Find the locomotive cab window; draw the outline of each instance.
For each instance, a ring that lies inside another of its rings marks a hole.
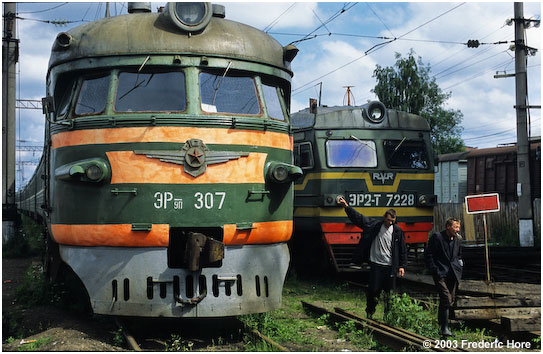
[[[426,145],[424,141],[410,140],[402,139],[404,140],[386,140],[384,143],[384,149],[388,167],[393,168],[416,169],[428,169],[430,166]]]
[[[281,97],[279,94],[279,88],[275,86],[267,84],[263,82],[262,84],[262,88],[268,114],[271,118],[283,121],[285,121],[285,114],[283,108],[281,104]]]
[[[310,169],[314,167],[313,150],[310,142],[302,142],[294,145],[294,164],[304,169]]]
[[[200,83],[201,105],[203,111],[210,113],[228,113],[252,115],[259,115],[261,111],[256,89],[255,81],[252,77],[242,76],[236,76],[229,73],[226,75],[218,73],[217,74],[202,72],[200,75]]]
[[[115,102],[115,112],[157,112],[184,111],[186,108],[186,102],[185,77],[183,72],[152,72],[141,73],[121,72],[119,76]]]
[[[83,79],[75,108],[75,115],[93,115],[102,113],[105,109],[109,90],[110,76],[108,73],[107,75],[88,77]]]
[[[327,165],[330,167],[377,167],[377,158],[375,142],[370,140],[360,140],[328,140],[326,143],[326,151]]]
[[[55,89],[55,98],[56,116],[58,120],[67,119],[66,114],[68,113],[70,104],[76,81],[74,77],[61,77],[57,82]]]

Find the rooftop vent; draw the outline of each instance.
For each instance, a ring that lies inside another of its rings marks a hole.
[[[151,3],[149,2],[129,2],[128,5],[128,13],[140,13],[151,12]]]

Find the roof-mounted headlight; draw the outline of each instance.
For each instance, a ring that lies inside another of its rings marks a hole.
[[[386,115],[386,108],[383,103],[382,103],[378,101],[374,101],[367,104],[364,109],[364,113],[367,119],[373,123],[381,123],[384,119]]]
[[[213,14],[211,3],[201,2],[171,2],[167,4],[165,13],[177,27],[184,31],[192,33],[193,32],[197,32],[203,30],[209,23]]]

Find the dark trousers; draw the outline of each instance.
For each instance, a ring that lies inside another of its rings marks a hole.
[[[444,309],[449,309],[454,302],[459,283],[454,275],[449,273],[446,277],[442,278],[434,276],[434,280],[439,297],[440,301],[439,304],[439,308]]]
[[[379,296],[381,291],[385,292],[387,299],[385,305],[385,313],[388,309],[388,296],[390,291],[394,289],[394,283],[395,277],[391,276],[392,272],[392,266],[385,266],[370,262],[369,285],[366,295],[367,301],[366,313],[369,315],[374,315],[377,304],[377,299]]]

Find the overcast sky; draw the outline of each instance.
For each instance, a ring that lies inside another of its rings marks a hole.
[[[452,93],[446,108],[459,110],[464,114],[462,136],[467,146],[484,148],[516,142],[515,78],[494,78],[495,72],[511,74],[515,72],[514,53],[509,48],[514,38],[514,26],[508,26],[505,20],[513,18],[513,2],[434,2],[383,2],[363,3],[327,2],[279,2],[269,3],[247,2],[239,3],[221,2],[226,8],[226,18],[245,23],[268,32],[284,45],[305,38],[311,38],[295,44],[300,50],[292,65],[294,74],[291,112],[295,112],[308,106],[309,97],[316,98],[322,81],[322,104],[330,106],[343,105],[347,85],[352,86],[352,92],[357,106],[377,98],[370,90],[377,84],[372,75],[376,65],[394,66],[396,52],[406,57],[411,49],[427,64],[431,65],[431,74],[443,91]],[[57,33],[103,17],[105,12],[105,4],[76,2],[60,3],[18,3],[18,36],[20,40],[20,58],[18,68],[18,99],[41,99],[45,94],[45,80],[51,47]],[[536,56],[528,56],[528,96],[530,105],[541,105],[541,28],[526,29],[527,45],[538,49]],[[19,109],[18,113],[18,138],[23,146],[43,144],[44,118],[39,110]],[[541,8],[540,2],[524,2],[524,17],[540,20]],[[532,109],[530,115],[532,136],[541,136],[541,109]],[[126,14],[126,3],[111,3],[110,9],[111,15]],[[36,161],[42,153],[18,152],[18,160]],[[468,48],[464,43],[471,39],[484,43],[477,48]],[[59,20],[75,21],[64,26],[41,22]],[[24,174],[25,181],[31,176],[34,166],[25,166]],[[152,3],[153,12],[165,2]],[[16,182],[20,184],[21,172]]]

